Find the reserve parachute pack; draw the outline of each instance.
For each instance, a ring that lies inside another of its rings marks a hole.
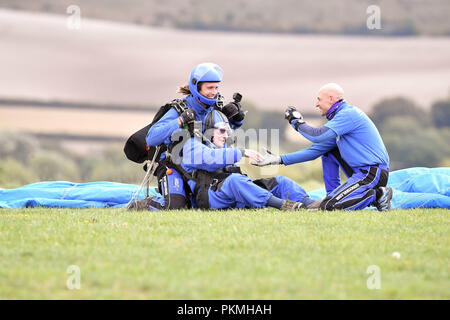
[[[179,99],[175,99],[160,108],[154,117],[151,123],[145,127],[139,130],[130,136],[126,142],[124,148],[124,152],[127,158],[132,161],[138,163],[142,163],[153,158],[157,149],[155,146],[148,146],[146,142],[146,137],[149,130],[153,125],[157,122],[173,107],[180,116],[188,107],[185,101]],[[158,151],[158,153],[155,158],[159,160],[162,153],[166,151],[167,147],[163,143]]]

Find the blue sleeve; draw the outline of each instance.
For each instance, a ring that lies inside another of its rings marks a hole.
[[[316,143],[324,141],[331,139],[336,138],[336,134],[333,130],[329,130],[329,128],[325,126],[323,126],[319,128],[315,128],[310,126],[305,123],[299,124],[298,126],[296,122],[293,122],[293,127],[307,139],[314,143]]]
[[[232,165],[241,160],[242,154],[240,150],[236,148],[219,148],[217,149],[211,148],[203,144],[195,138],[191,138],[183,145],[183,155],[182,166],[189,172],[199,169],[205,170],[211,172],[217,171],[219,169]]]
[[[284,165],[289,165],[291,164],[305,162],[313,160],[322,155],[335,148],[337,145],[334,139],[330,139],[332,140],[327,140],[322,142],[313,144],[311,147],[292,153],[284,155],[280,155]]]
[[[354,115],[351,110],[341,110],[343,111],[337,113],[333,119],[328,122],[323,126],[325,126],[329,128],[335,132],[337,136],[341,136],[353,130],[357,124],[357,123],[354,119],[353,115]]]
[[[150,128],[148,132],[146,137],[146,141],[149,146],[156,146],[165,143],[170,144],[170,137],[173,132],[177,129],[179,129],[178,122],[178,113],[172,107],[163,117]]]

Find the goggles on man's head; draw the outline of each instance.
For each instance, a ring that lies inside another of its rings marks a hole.
[[[231,135],[232,132],[230,127],[228,123],[224,122],[219,122],[214,125],[215,130],[216,129],[218,129],[221,134],[223,134],[228,133],[226,134]]]

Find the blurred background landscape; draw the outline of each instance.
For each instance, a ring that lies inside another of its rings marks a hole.
[[[433,167],[450,165],[450,2],[437,0],[427,1],[315,1],[261,0],[197,1],[87,0],[83,1],[47,0],[0,0],[0,188],[11,188],[38,181],[59,180],[82,182],[105,180],[139,184],[143,176],[142,166],[128,161],[122,150],[127,137],[149,123],[160,106],[173,99],[182,97],[175,92],[178,86],[186,84],[192,67],[201,62],[215,62],[225,70],[220,90],[229,101],[234,91],[243,94],[243,106],[248,111],[244,128],[271,128],[280,130],[280,152],[291,152],[307,147],[308,143],[285,124],[283,112],[288,105],[294,105],[304,114],[307,122],[318,125],[324,121],[313,106],[318,88],[328,82],[337,82],[345,89],[347,101],[367,112],[377,126],[389,151],[392,170],[415,166]],[[321,186],[321,164],[319,159],[312,162],[280,168],[278,174],[287,175],[311,189]],[[369,5],[380,6],[381,28],[372,30],[367,27]],[[80,29],[72,30],[66,25],[73,14],[67,10],[73,4],[81,9]],[[261,175],[260,169],[244,164],[250,176],[255,178]]]

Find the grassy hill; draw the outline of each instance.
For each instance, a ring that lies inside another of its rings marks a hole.
[[[110,0],[106,1],[80,0],[0,0],[0,7],[33,11],[64,14],[68,6],[74,4],[80,6],[83,16],[93,18],[154,26],[160,26],[183,29],[264,32],[291,33],[380,35],[450,35],[450,22],[448,18],[450,11],[450,2],[446,0],[416,0],[412,1],[392,0],[350,0],[340,1],[328,0],[324,1],[292,0],[232,0],[228,1],[216,0],[205,1],[197,0],[184,1],[170,0],[162,2],[157,0]],[[369,5],[377,5],[381,8],[382,30],[372,31],[367,29],[366,22],[368,15],[366,11]]]

